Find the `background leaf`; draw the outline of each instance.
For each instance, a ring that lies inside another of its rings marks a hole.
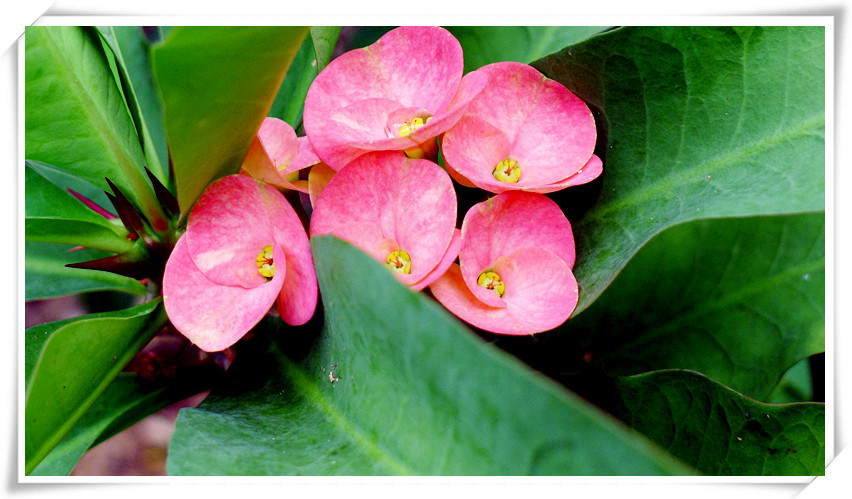
[[[49,242],[71,244],[120,253],[130,249],[132,242],[127,237],[127,231],[120,225],[115,225],[99,214],[89,208],[66,191],[51,182],[31,167],[25,165],[25,239],[29,241]]]
[[[812,379],[812,372],[809,359],[801,360],[788,370],[781,379],[767,399],[767,403],[780,404],[809,401],[813,400],[814,394]]]
[[[591,304],[638,249],[655,234],[676,223],[703,218],[817,211],[824,209],[824,177],[825,29],[817,26],[705,27],[632,27],[613,30],[533,63],[535,67],[572,90],[592,106],[599,126],[598,153],[605,160],[603,177],[590,185],[565,190],[553,197],[570,210],[577,243],[576,275],[582,292],[575,315]]]
[[[162,107],[153,80],[148,53],[150,45],[145,36],[142,27],[134,26],[106,26],[97,28],[99,33],[107,43],[115,57],[121,71],[118,83],[125,91],[131,114],[140,137],[140,141],[147,161],[147,167],[167,186],[169,177],[163,166],[168,164],[168,153],[162,115]]]
[[[316,64],[317,71],[320,72],[327,66],[331,59],[341,28],[338,26],[312,26],[310,29],[311,38],[315,50]]]
[[[466,73],[495,62],[510,61],[529,63],[586,39],[609,28],[605,26],[447,26],[446,29],[455,36],[462,46],[464,54],[464,69]]]
[[[29,26],[26,30],[25,99],[25,122],[26,158],[46,163],[65,170],[105,190],[108,186],[103,178],[108,178],[149,217],[156,227],[164,215],[144,172],[145,159],[129,111],[115,82],[99,41],[85,28],[69,26]]]
[[[750,397],[765,401],[786,370],[802,359],[825,350],[824,329],[825,303],[824,214],[810,214],[697,221],[673,227],[655,237],[638,253],[611,285],[589,309],[554,331],[528,339],[499,338],[496,343],[530,361],[534,366],[571,383],[587,384],[589,371],[602,369],[609,375],[625,375],[669,368],[696,370]],[[596,390],[593,384],[585,389],[576,387],[585,394]]]
[[[291,125],[294,129],[298,129],[301,123],[305,100],[308,89],[320,70],[327,64],[332,55],[337,37],[340,31],[340,27],[316,27],[311,27],[311,36],[305,37],[288,70],[268,114],[269,116],[281,119]]]
[[[25,470],[28,475],[35,467],[62,438],[105,389],[121,369],[167,320],[160,300],[156,300],[127,310],[98,314],[37,326],[28,330],[26,338],[47,336],[26,387],[25,415]]]
[[[69,251],[72,246],[49,243],[27,242],[25,244],[25,300],[44,299],[84,292],[111,290],[145,296],[147,288],[135,279],[104,271],[69,268],[66,264],[88,261],[109,256],[106,252],[88,249]]]
[[[69,475],[85,452],[107,439],[157,411],[192,394],[192,390],[181,384],[159,385],[144,381],[134,374],[119,374],[65,436],[33,471],[30,475],[53,476]]]
[[[206,186],[217,178],[237,172],[248,149],[271,105],[284,76],[308,29],[303,27],[204,27],[174,27],[163,42],[152,50],[151,56],[154,75],[164,106],[166,134],[171,154],[178,200],[183,214],[187,212]]]
[[[225,390],[210,395],[198,409],[182,409],[171,444],[167,468],[170,474],[230,475],[235,474],[375,474],[466,475],[665,474],[690,472],[635,434],[569,392],[563,390],[496,349],[487,346],[432,301],[405,288],[368,255],[329,235],[311,239],[326,315],[326,326],[317,342],[305,345],[303,331],[280,331],[267,352],[254,358],[239,352],[230,374],[239,377]]]
[[[619,415],[634,428],[644,433],[674,455],[709,475],[823,475],[825,471],[825,405],[818,403],[802,403],[783,405],[773,405],[756,402],[695,372],[687,371],[659,371],[620,379],[617,383],[624,405]]]

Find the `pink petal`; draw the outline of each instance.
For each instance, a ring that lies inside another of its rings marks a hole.
[[[462,78],[463,64],[461,46],[445,29],[436,27],[402,27],[391,31],[370,47],[349,52],[334,60],[314,81],[306,97],[304,120],[306,133],[320,158],[337,171],[366,151],[417,149],[448,129],[458,120],[471,99],[485,87],[487,76],[478,75]],[[392,114],[400,120],[415,112],[433,116],[430,123],[406,137],[398,137],[393,133],[394,123],[387,123]]]
[[[585,103],[559,83],[546,78],[529,65],[512,62],[503,62],[484,66],[474,72],[486,74],[490,80],[488,87],[476,96],[466,109],[465,118],[478,118],[503,132],[510,144],[507,154],[497,162],[507,158],[518,161],[522,169],[521,177],[518,183],[502,183],[488,178],[496,164],[491,158],[472,161],[465,152],[482,132],[476,129],[476,121],[465,127],[455,127],[446,133],[445,159],[460,173],[482,188],[495,192],[516,189],[535,189],[558,182],[580,170],[591,156],[596,142],[596,131],[593,116]]]
[[[530,247],[521,249],[506,257],[502,257],[496,262],[495,271],[501,278],[505,285],[504,298],[508,312],[520,322],[527,324],[527,333],[539,332],[555,328],[567,320],[577,305],[578,299],[578,286],[571,270],[562,259],[549,250],[536,247]]]
[[[461,246],[461,233],[459,229],[454,229],[453,237],[440,263],[428,274],[417,282],[410,286],[413,291],[420,291],[442,276],[456,260]]]
[[[232,345],[260,321],[274,302],[287,275],[284,267],[285,257],[280,247],[274,245],[273,256],[278,267],[272,280],[249,289],[238,286],[221,285],[209,280],[195,265],[189,254],[186,234],[179,239],[166,264],[163,280],[164,305],[172,323],[180,332],[203,350],[210,352],[223,350]]]
[[[496,269],[506,285],[507,306],[502,308],[492,307],[477,299],[466,284],[458,265],[454,265],[429,287],[434,297],[453,314],[475,327],[498,334],[517,335],[532,334],[553,329],[568,319],[576,306],[578,295],[577,287],[573,275],[564,263],[550,251],[536,248],[530,248],[501,259]]]
[[[412,284],[423,278],[440,263],[452,239],[456,217],[456,199],[451,180],[445,171],[431,161],[407,158],[399,152],[377,152],[362,156],[338,172],[325,188],[316,203],[311,222],[311,235],[326,234],[343,234],[354,223],[369,224],[378,227],[384,238],[393,238],[411,257],[411,274],[400,277],[405,283]],[[381,255],[376,259],[383,263],[386,255]]]
[[[509,138],[499,129],[488,122],[476,116],[465,115],[459,121],[454,128],[450,129],[444,136],[441,143],[446,165],[474,185],[492,192],[501,192],[509,185],[495,179],[492,173],[496,165],[508,157],[511,145]]]
[[[535,192],[544,194],[557,191],[571,186],[580,185],[590,182],[598,177],[602,172],[602,163],[599,157],[593,154],[592,156],[583,168],[573,175],[557,183],[547,185],[543,187],[531,189],[527,189],[528,192]]]
[[[281,247],[286,259],[286,276],[277,299],[277,307],[282,320],[291,325],[301,325],[310,320],[315,311],[318,298],[318,286],[316,273],[307,236],[298,217],[291,209],[284,217],[290,220],[284,223],[279,218],[275,234],[277,245]]]
[[[295,171],[301,170],[308,167],[313,166],[321,162],[307,137],[297,137],[298,151],[297,155],[293,160],[288,167],[278,172],[283,175]]]
[[[284,173],[288,173],[290,165],[297,156],[300,147],[295,133],[291,126],[280,119],[267,117],[263,122],[243,162],[241,172],[275,186],[284,188],[293,189],[293,184],[285,177]]]
[[[553,252],[568,265],[569,269],[573,267],[575,256],[574,241],[570,223],[556,203],[549,198],[540,194],[516,191],[512,191],[497,195],[484,202],[474,205],[467,213],[461,227],[463,244],[459,256],[465,279],[474,287],[479,273],[493,266],[499,257],[509,255],[521,248],[532,247],[544,248]]]
[[[462,47],[449,32],[440,27],[400,27],[387,33],[371,46],[348,52],[332,61],[313,82],[307,96],[304,117],[305,127],[309,135],[314,134],[314,126],[338,110],[358,101],[373,98],[384,98],[399,102],[402,106],[424,108],[436,113],[443,111],[455,94],[463,71]]]
[[[244,287],[254,287],[265,283],[266,279],[257,273],[256,258],[264,247],[274,243],[274,232],[264,205],[271,203],[287,203],[282,195],[272,187],[243,175],[229,175],[209,185],[191,211],[188,220],[186,235],[188,251],[197,267],[212,281],[224,285],[238,285]]]

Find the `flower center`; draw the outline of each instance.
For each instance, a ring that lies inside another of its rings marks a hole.
[[[407,274],[411,274],[411,260],[409,255],[406,251],[399,249],[401,250],[396,250],[389,253],[386,259],[386,265],[393,273]]]
[[[433,116],[427,116],[425,117],[415,117],[408,121],[402,123],[399,127],[398,132],[398,136],[403,137],[409,135],[418,129],[429,123]]]
[[[507,183],[518,183],[521,173],[521,168],[517,161],[508,158],[498,163],[492,172],[492,176],[499,181]]]
[[[478,285],[484,288],[492,290],[498,297],[502,297],[505,290],[505,286],[499,275],[492,271],[484,271],[478,276],[477,283]]]
[[[266,245],[256,258],[256,264],[258,268],[258,272],[261,276],[265,277],[268,281],[272,279],[275,273],[275,265],[273,259],[273,249],[272,245]]]

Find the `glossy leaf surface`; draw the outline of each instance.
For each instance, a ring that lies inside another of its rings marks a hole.
[[[670,368],[696,370],[748,396],[765,401],[786,370],[809,355],[824,351],[825,241],[823,213],[697,221],[674,227],[653,238],[630,262],[612,284],[587,311],[565,323],[561,328],[525,342],[499,339],[499,344],[518,353],[549,373],[571,372],[574,379],[581,382],[588,368],[601,368],[609,375],[625,375]]]
[[[26,29],[25,125],[26,141],[25,155],[27,159],[43,162],[65,170],[106,190],[108,186],[104,179],[109,177],[155,224],[163,215],[144,172],[145,160],[128,108],[112,74],[100,43],[92,32],[85,28],[69,26],[34,26]]]
[[[595,300],[637,250],[655,234],[672,225],[694,219],[824,210],[825,172],[825,31],[823,27],[703,27],[632,27],[613,30],[535,62],[535,67],[568,87],[587,102],[595,113],[599,132],[597,153],[603,160],[603,177],[587,186],[562,191],[565,206],[571,206],[578,256],[575,271],[581,290],[577,314]],[[588,194],[593,196],[585,206],[576,206]]]
[[[25,469],[29,474],[94,402],[121,369],[166,321],[160,301],[154,301],[122,311],[91,315],[71,320],[37,326],[27,331],[27,337],[50,336],[44,343],[27,384],[25,408]]]
[[[163,167],[168,165],[168,153],[163,123],[162,108],[157,91],[154,85],[148,53],[150,49],[150,45],[143,33],[143,28],[138,26],[106,26],[96,28],[114,53],[121,71],[119,83],[124,88],[134,122],[139,133],[148,168],[163,182],[167,184],[168,174]]]
[[[85,452],[113,435],[185,396],[190,394],[178,387],[167,387],[150,384],[131,374],[119,374],[61,441],[39,464],[31,474],[37,476],[54,476],[69,475]]]
[[[79,245],[118,253],[126,251],[132,246],[132,242],[126,237],[127,232],[122,226],[113,224],[103,216],[90,209],[69,193],[53,183],[29,166],[25,166],[25,239],[29,241],[49,242]]]
[[[466,73],[488,64],[505,61],[529,63],[560,50],[565,47],[582,41],[608,28],[604,26],[448,26],[447,29],[458,39],[464,50]]]
[[[257,358],[232,366],[234,382],[217,394],[212,394],[198,409],[182,410],[170,448],[168,470],[172,474],[265,474],[340,475],[365,474],[473,475],[664,474],[689,472],[641,438],[580,399],[479,340],[431,300],[408,291],[368,255],[331,236],[311,240],[326,311],[326,325],[317,342],[300,350],[308,354],[304,359],[292,341],[303,331],[285,330],[273,335],[274,343]]]
[[[110,256],[110,253],[88,249],[69,251],[72,246],[49,243],[25,242],[25,300],[31,300],[52,298],[82,292],[111,290],[140,295],[146,294],[146,287],[135,279],[104,271],[69,268],[65,264],[89,261]]]
[[[163,101],[166,134],[172,159],[178,200],[183,213],[187,212],[206,186],[215,179],[237,172],[262,121],[266,117],[280,84],[308,29],[301,27],[195,27],[174,27],[163,42],[152,50],[151,58],[154,75]]]
[[[825,471],[825,405],[818,403],[801,403],[781,405],[763,404],[748,398],[698,373],[674,370],[652,372],[620,379],[617,383],[624,404],[620,416],[637,430],[644,433],[673,454],[708,475],[823,475]]]

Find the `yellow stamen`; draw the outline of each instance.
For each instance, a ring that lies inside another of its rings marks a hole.
[[[275,272],[275,265],[273,259],[273,249],[272,245],[266,245],[256,258],[256,264],[258,268],[258,273],[269,280],[273,279]]]
[[[393,273],[410,274],[411,272],[411,260],[409,254],[405,251],[400,249],[389,253],[386,259],[386,265]]]
[[[425,119],[421,117],[416,117],[407,122],[402,123],[398,131],[398,135],[401,137],[409,135],[426,124],[428,124],[432,117],[428,115]]]
[[[521,173],[521,168],[517,161],[508,158],[498,163],[492,172],[494,178],[501,182],[510,183],[518,183]]]
[[[505,291],[505,285],[498,274],[492,271],[484,271],[478,276],[477,283],[478,285],[487,289],[493,290],[498,297],[502,297]]]

